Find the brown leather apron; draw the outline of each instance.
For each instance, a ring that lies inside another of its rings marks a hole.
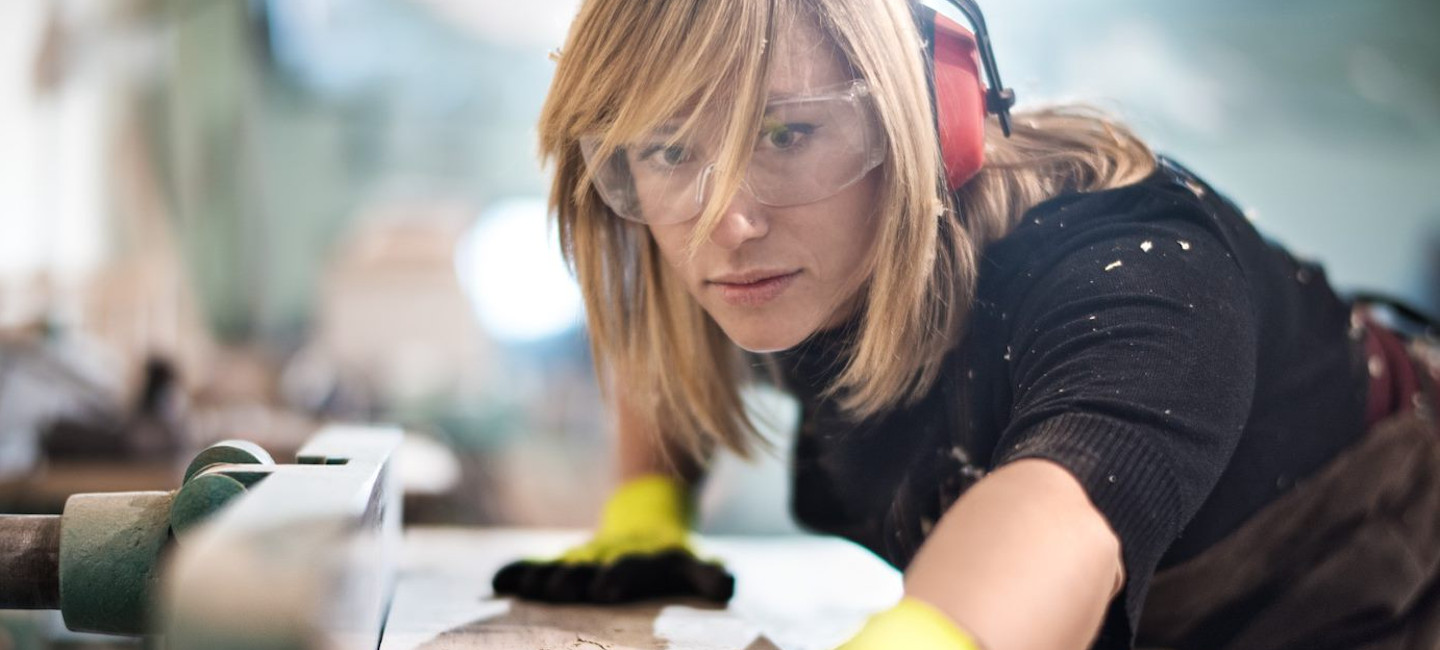
[[[1372,324],[1363,342],[1371,373],[1371,426],[1362,438],[1313,475],[1255,515],[1232,534],[1198,556],[1155,574],[1140,621],[1136,647],[1182,650],[1440,650],[1440,428],[1436,415],[1440,408],[1440,345],[1404,341]],[[1383,401],[1390,411],[1375,409]]]

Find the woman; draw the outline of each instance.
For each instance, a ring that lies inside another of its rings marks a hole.
[[[1018,114],[1008,138],[988,123],[982,167],[958,178],[942,165],[915,7],[902,0],[586,0],[563,50],[540,125],[542,154],[556,165],[552,197],[564,247],[585,292],[593,351],[617,414],[622,485],[609,500],[594,539],[554,562],[519,562],[496,574],[495,591],[542,599],[613,601],[685,592],[728,599],[728,575],[690,554],[686,539],[691,489],[716,446],[748,454],[757,439],[739,394],[746,382],[772,380],[799,397],[804,413],[795,451],[793,509],[802,524],[857,541],[905,572],[905,599],[873,618],[845,648],[1067,648],[1148,646],[1220,648],[1433,647],[1440,642],[1440,445],[1419,382],[1428,380],[1394,334],[1368,324],[1330,290],[1321,271],[1267,245],[1228,201],[1115,123],[1079,109],[1055,108]]]

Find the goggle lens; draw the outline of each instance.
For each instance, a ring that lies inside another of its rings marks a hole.
[[[884,160],[885,142],[863,82],[851,82],[824,92],[769,102],[741,188],[762,204],[778,207],[800,205],[830,197],[859,180]],[[702,128],[686,139],[662,132],[620,147],[608,156],[599,157],[600,137],[583,137],[579,143],[601,198],[621,217],[642,223],[663,224],[683,222],[697,216],[705,203],[714,171],[715,140],[703,134],[716,132]]]

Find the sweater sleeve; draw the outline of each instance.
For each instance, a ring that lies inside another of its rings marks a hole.
[[[1248,418],[1256,375],[1258,324],[1241,269],[1220,237],[1192,221],[1176,219],[1093,229],[1052,254],[1039,253],[1014,301],[1005,305],[1008,343],[1005,355],[1013,406],[996,447],[993,467],[1025,458],[1046,458],[1064,467],[1077,478],[1120,539],[1127,578],[1123,593],[1112,604],[1099,646],[1130,647],[1150,579],[1162,555],[1201,506],[1227,466]]]

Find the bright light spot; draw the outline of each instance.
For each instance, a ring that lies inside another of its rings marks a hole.
[[[494,337],[513,342],[530,342],[554,336],[580,324],[583,313],[583,305],[578,287],[564,265],[558,242],[549,228],[544,200],[532,198],[502,200],[486,209],[458,244],[456,259],[458,275],[480,322]]]

